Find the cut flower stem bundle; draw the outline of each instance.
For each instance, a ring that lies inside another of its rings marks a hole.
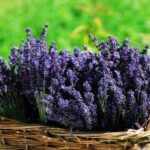
[[[27,41],[22,41],[19,48],[16,47],[12,48],[9,58],[9,66],[4,62],[3,58],[0,58],[0,113],[5,116],[12,117],[19,120],[29,122],[39,122],[44,124],[57,125],[75,130],[107,130],[111,131],[118,130],[125,130],[129,128],[139,128],[146,120],[148,118],[150,105],[150,58],[147,52],[150,47],[147,46],[142,50],[132,46],[127,38],[121,44],[113,37],[108,37],[108,40],[104,41],[100,41],[90,33],[89,35],[94,45],[99,51],[99,53],[93,53],[89,51],[82,52],[78,47],[74,48],[74,53],[70,54],[67,50],[63,50],[59,53],[56,45],[53,42],[48,49],[45,39],[48,26],[46,24],[41,33],[39,38],[33,38],[30,29],[26,29]]]

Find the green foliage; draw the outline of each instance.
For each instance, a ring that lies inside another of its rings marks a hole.
[[[146,0],[138,0],[140,1],[132,0],[112,0],[110,3],[110,0],[71,0],[64,0],[60,1],[56,0],[5,0],[0,0],[1,9],[0,10],[0,53],[3,57],[7,58],[11,48],[14,44],[19,46],[19,39],[24,39],[25,37],[23,30],[28,26],[34,29],[33,33],[38,34],[40,30],[41,26],[48,22],[50,26],[50,31],[47,37],[47,41],[53,41],[57,43],[60,48],[69,48],[77,45],[81,47],[83,43],[89,45],[88,33],[90,32],[103,38],[107,37],[108,35],[112,35],[116,37],[121,40],[126,37],[130,38],[133,44],[144,44],[150,42],[150,20],[149,22],[150,11],[149,7],[150,1]]]

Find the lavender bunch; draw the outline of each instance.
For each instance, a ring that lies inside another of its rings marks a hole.
[[[20,96],[18,88],[19,86],[17,75],[13,70],[15,68],[11,67],[8,67],[2,58],[0,58],[0,114],[8,117],[17,118],[19,120],[24,121],[25,118],[24,105],[21,105],[25,102],[21,101],[20,100]],[[14,47],[12,50],[11,56],[13,56],[16,49]]]
[[[97,54],[87,51],[83,52],[78,48],[74,48],[74,52],[72,55],[66,50],[62,50],[59,54],[56,44],[52,43],[48,49],[45,39],[47,31],[48,25],[45,25],[38,39],[33,38],[30,29],[26,29],[27,41],[22,41],[20,47],[12,49],[9,59],[9,65],[7,66],[4,61],[0,58],[0,100],[1,108],[9,104],[19,111],[23,111],[22,113],[25,119],[31,121],[38,121],[49,124],[62,125],[67,128],[93,130],[123,130],[131,127],[135,128],[143,123],[147,118],[149,113],[150,91],[150,58],[147,53],[149,46],[145,47],[141,54],[139,49],[132,47],[128,40],[124,40],[121,46],[116,39],[110,36],[107,41],[98,41],[97,38],[90,34],[90,36],[95,46],[100,52]],[[11,97],[15,94],[15,104],[11,98]],[[25,109],[20,109],[23,105]]]
[[[106,128],[110,127],[108,120],[109,117],[111,120],[116,118],[117,119],[115,123],[119,122],[116,127],[122,124],[124,125],[120,128],[126,128],[133,127],[137,124],[142,124],[148,116],[149,110],[150,90],[149,92],[150,84],[150,74],[149,76],[150,70],[150,58],[147,53],[149,47],[147,45],[140,55],[139,49],[132,47],[128,40],[124,40],[122,45],[120,45],[115,38],[111,37],[106,41],[99,42],[96,38],[90,35],[94,43],[94,44],[101,53],[101,57],[106,61],[107,67],[102,67],[106,69],[108,67],[109,73],[107,70],[109,78],[103,79],[102,83],[99,88],[105,87],[102,89],[100,89],[100,93],[105,93],[101,95],[107,96],[107,101],[111,100],[110,101],[107,106],[106,110],[108,110],[104,124]],[[110,84],[107,84],[109,79]],[[113,125],[113,121],[111,124]]]

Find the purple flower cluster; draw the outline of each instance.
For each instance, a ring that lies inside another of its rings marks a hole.
[[[26,42],[22,41],[20,48],[12,48],[9,60],[9,66],[6,65],[2,58],[0,60],[0,103],[4,103],[5,97],[9,95],[12,96],[15,91],[17,97],[17,101],[26,107],[26,117],[33,119],[34,114],[38,113],[38,117],[41,121],[45,121],[49,123],[57,123],[73,129],[86,129],[90,130],[94,129],[103,130],[121,130],[133,127],[138,124],[142,124],[148,117],[150,101],[150,58],[147,53],[149,47],[147,45],[141,54],[138,49],[131,46],[128,40],[123,41],[121,46],[114,37],[109,37],[107,41],[99,41],[93,35],[89,35],[95,46],[100,52],[97,54],[87,51],[88,52],[81,52],[79,48],[74,48],[74,53],[70,54],[67,50],[62,50],[59,54],[55,43],[52,43],[48,50],[45,38],[48,26],[46,24],[41,33],[40,38],[36,39],[32,37],[30,29],[26,29],[27,38]]]

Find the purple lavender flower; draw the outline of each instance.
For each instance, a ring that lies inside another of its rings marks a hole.
[[[14,98],[14,92],[17,102],[25,105],[26,109],[24,110],[27,118],[31,120],[35,118],[46,121],[50,123],[54,122],[58,124],[61,124],[68,128],[84,129],[93,130],[91,129],[108,130],[121,130],[139,125],[141,125],[146,119],[149,113],[150,99],[150,58],[147,52],[149,48],[148,46],[145,47],[142,53],[140,53],[138,48],[134,48],[127,39],[123,41],[121,46],[115,37],[110,37],[105,41],[100,41],[91,34],[89,35],[93,42],[95,47],[101,52],[97,53],[88,52],[87,46],[83,46],[87,51],[82,53],[78,47],[74,48],[74,53],[70,54],[66,49],[59,52],[55,43],[52,43],[48,49],[45,39],[47,31],[48,25],[45,25],[40,35],[40,38],[33,38],[30,28],[26,28],[27,41],[22,41],[19,48],[12,48],[8,64],[8,67],[1,57],[0,60],[0,104],[4,104],[4,100],[10,103],[6,97],[9,95]]]

